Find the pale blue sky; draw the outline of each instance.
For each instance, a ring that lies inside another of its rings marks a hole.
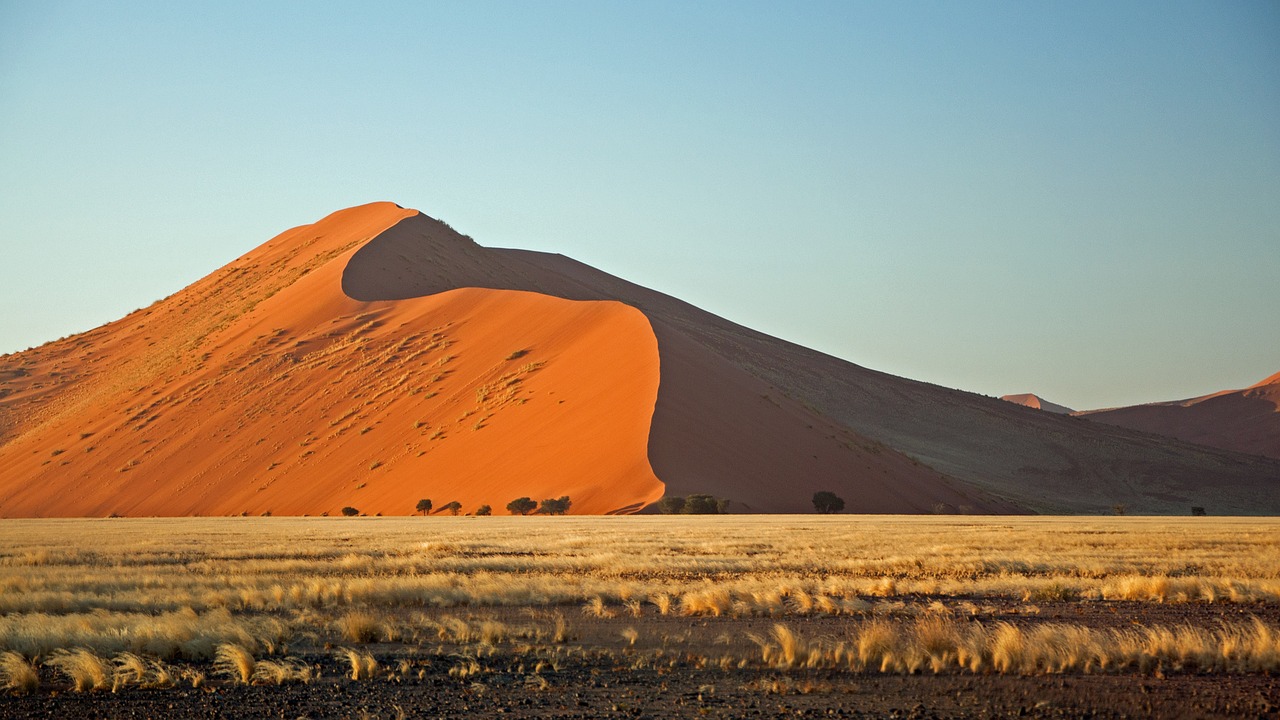
[[[0,352],[14,351],[109,321],[177,290],[276,234],[345,206],[383,199],[418,208],[489,245],[557,251],[763,331],[884,371],[990,395],[1030,391],[1079,409],[1170,399],[1248,385],[1280,367],[1280,2],[487,3],[76,3],[0,1]]]

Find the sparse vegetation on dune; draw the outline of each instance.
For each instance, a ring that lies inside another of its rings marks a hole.
[[[83,691],[204,684],[275,685],[328,678],[405,682],[436,672],[479,683],[497,657],[526,673],[532,686],[555,681],[547,666],[577,654],[637,668],[658,667],[677,655],[696,666],[778,673],[814,669],[840,673],[1251,673],[1280,671],[1280,523],[1269,519],[1001,518],[798,516],[546,518],[535,515],[485,519],[438,516],[425,531],[420,518],[305,519],[27,520],[0,522],[0,689],[16,694],[63,687]],[[1178,609],[1187,608],[1217,620],[1192,623]],[[1123,615],[1106,612],[1115,603],[1128,603]]]

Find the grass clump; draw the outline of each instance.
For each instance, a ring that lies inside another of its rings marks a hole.
[[[215,673],[227,676],[233,680],[242,684],[249,684],[253,681],[257,663],[251,652],[239,644],[231,643],[224,643],[217,646],[214,661],[214,669]]]
[[[378,662],[371,654],[352,648],[340,648],[337,652],[337,657],[341,660],[345,660],[350,668],[350,679],[357,681],[372,679],[376,674],[380,666]]]
[[[281,685],[294,682],[310,683],[314,677],[313,668],[297,658],[285,658],[279,661],[265,660],[260,660],[255,663],[252,678],[254,682],[260,684]]]
[[[40,684],[38,672],[34,664],[18,653],[13,651],[6,651],[0,654],[0,689],[15,694],[23,695],[36,691]]]
[[[353,611],[345,614],[337,619],[336,624],[342,638],[348,642],[363,643],[375,642],[383,636],[385,628],[382,622],[371,613],[364,611]]]
[[[54,652],[46,663],[68,678],[77,692],[103,690],[111,687],[114,679],[114,668],[108,661],[84,648],[79,648],[72,650],[59,650]]]

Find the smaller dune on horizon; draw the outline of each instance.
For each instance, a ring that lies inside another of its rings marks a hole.
[[[1070,414],[1076,411],[1065,406],[1048,401],[1033,393],[1024,393],[1022,394],[1013,394],[1001,396],[1002,400],[1013,403],[1040,410],[1057,414]]]
[[[1077,416],[1099,422],[1167,436],[1202,445],[1280,459],[1280,373],[1276,373],[1246,388],[1224,390],[1188,399],[1076,412]]]

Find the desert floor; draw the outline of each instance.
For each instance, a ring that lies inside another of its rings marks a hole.
[[[812,516],[263,518],[3,520],[0,528],[0,716],[9,717],[756,717],[1268,717],[1280,712],[1280,522],[1270,518],[1096,518]]]

